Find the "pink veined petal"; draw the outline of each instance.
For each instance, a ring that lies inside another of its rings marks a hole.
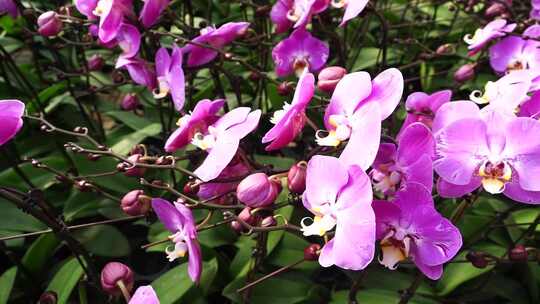
[[[311,205],[316,206],[329,202],[335,202],[338,194],[342,187],[347,184],[349,178],[347,169],[344,164],[334,157],[317,155],[312,157],[308,163],[306,181],[306,188],[304,195]]]
[[[370,96],[359,105],[356,107],[360,107],[368,103],[376,102],[380,105],[381,113],[381,120],[385,119],[391,115],[399,103],[403,93],[404,85],[403,77],[400,71],[394,68],[391,68],[384,71],[375,77],[372,82],[372,91]]]
[[[93,10],[97,7],[98,0],[75,0],[75,5],[77,9],[81,14],[85,15],[88,19],[92,20],[98,18],[93,14]]]
[[[141,22],[145,28],[149,28],[153,26],[158,20],[161,14],[166,8],[169,4],[169,0],[145,0],[143,7],[140,12],[140,18]]]
[[[370,203],[371,199],[367,202],[353,205],[349,208],[339,211],[337,215],[337,222],[335,235],[333,239],[324,246],[319,258],[320,265],[324,267],[335,265],[343,269],[358,270],[364,269],[373,260],[375,249],[375,239],[376,234],[375,215]]]
[[[298,104],[305,108],[312,98],[314,94],[315,88],[315,76],[311,73],[304,72],[299,79],[293,98],[291,105],[295,105]]]
[[[413,182],[408,182],[401,191],[397,192],[394,202],[401,208],[400,226],[407,227],[420,219],[419,212],[426,212],[424,221],[429,222],[430,219],[439,214],[435,212],[433,200],[431,195],[431,191],[421,184]]]
[[[540,122],[534,119],[525,117],[515,118],[506,125],[506,143],[504,153],[506,158],[510,159],[511,164],[516,171],[519,177],[519,184],[524,190],[531,191],[540,191],[540,181],[537,176],[540,176],[540,139],[538,135],[540,131]]]
[[[520,107],[520,109],[519,116],[524,117],[530,117],[536,119],[538,119],[540,114],[540,91],[536,91],[530,98],[530,99],[523,103]]]
[[[294,24],[287,18],[287,14],[292,8],[293,0],[278,0],[273,6],[270,15],[272,22],[276,25],[276,29],[275,33],[278,34],[282,33],[288,30]]]
[[[197,236],[197,232],[195,224],[195,219],[194,221],[192,210],[187,207],[183,204],[178,202],[173,202],[174,206],[176,209],[182,220],[183,229],[190,238],[196,238]]]
[[[331,115],[352,115],[359,103],[370,95],[372,90],[371,76],[366,72],[356,72],[345,75],[338,83],[334,91],[329,104],[325,112],[324,120],[327,130],[331,130],[336,127],[330,125],[329,120]]]
[[[476,118],[480,119],[480,110],[474,102],[470,101],[452,101],[454,102],[449,102],[442,105],[437,112],[435,118],[433,122],[432,129],[433,134],[436,135],[439,130],[449,125],[457,120],[468,118]]]
[[[504,195],[513,200],[523,203],[529,204],[533,204],[537,205],[540,204],[540,191],[529,191],[525,190],[516,182],[514,182],[505,184]]]
[[[501,73],[505,72],[511,60],[521,53],[525,44],[525,40],[519,37],[514,36],[510,36],[503,39],[498,42],[489,48],[489,53],[490,63],[492,68],[497,72]]]
[[[266,133],[262,140],[262,144],[263,143],[273,142],[264,149],[267,151],[275,150],[286,146],[288,144],[300,133],[305,123],[305,114],[303,110],[299,110],[300,107],[298,105],[292,107],[280,120],[273,128]]]
[[[217,140],[214,147],[210,151],[203,163],[193,172],[200,179],[205,182],[215,179],[221,173],[234,157],[238,148],[240,139],[236,137],[229,136],[225,133],[224,136],[220,136]]]
[[[138,288],[137,289],[128,304],[160,304],[160,302],[152,286],[148,285],[146,286],[142,286]]]
[[[370,1],[368,0],[348,0],[347,3],[342,21],[341,20],[340,26],[344,26],[346,22],[354,18],[360,14],[364,9],[368,3]]]
[[[380,109],[378,103],[370,103],[355,112],[353,119],[354,123],[351,135],[347,144],[339,158],[345,165],[357,165],[366,171],[371,165],[376,157],[380,141],[381,130]]]
[[[444,90],[436,92],[429,96],[430,101],[430,107],[434,114],[435,114],[442,105],[450,101],[452,96],[452,91],[450,90]]]
[[[155,57],[156,75],[158,77],[162,77],[166,76],[169,72],[169,71],[171,64],[171,58],[168,51],[166,47],[161,47],[156,53]]]
[[[4,144],[14,137],[18,131],[22,128],[23,123],[22,116],[25,110],[25,104],[18,100],[0,100],[0,121],[2,122],[2,126],[0,129],[0,146]]]
[[[189,52],[188,56],[187,65],[190,67],[194,67],[206,64],[213,60],[218,55],[217,51],[208,48],[204,48],[199,46],[193,46],[192,50]]]
[[[438,179],[437,185],[437,192],[441,197],[446,198],[458,198],[470,193],[475,190],[481,186],[481,179],[478,177],[473,177],[469,183],[465,185],[458,185],[452,184],[448,182],[441,178]]]
[[[300,6],[303,13],[299,17],[295,24],[294,23],[294,28],[300,28],[298,27],[304,28],[311,19],[312,12],[312,8],[315,3],[316,0],[295,0],[294,3],[295,6]]]
[[[421,234],[422,238],[420,242],[415,242],[415,253],[414,251],[415,260],[427,265],[432,266],[439,265],[447,262],[454,257],[462,246],[462,237],[457,227],[456,227],[447,219],[438,214],[433,207],[429,207],[433,210],[421,210],[417,211],[419,218],[423,218],[420,215],[427,213],[434,213],[439,216],[432,216],[432,217],[430,222],[423,221],[422,223],[417,223],[416,233]]]
[[[261,114],[262,114],[261,110],[256,110],[250,113],[249,113],[245,120],[245,121],[232,126],[227,129],[227,133],[231,136],[239,139],[243,138],[253,131],[257,126],[259,122]]]
[[[407,111],[420,111],[424,108],[429,108],[430,104],[429,99],[429,95],[423,92],[414,92],[408,96],[405,103]]]
[[[302,42],[303,46],[303,50],[304,54],[307,54],[309,65],[308,67],[311,72],[316,72],[320,70],[324,66],[328,59],[329,55],[329,47],[327,43],[320,40],[313,36],[308,32],[308,34]]]
[[[376,239],[381,240],[385,238],[392,226],[398,226],[401,214],[401,210],[399,206],[393,202],[376,200],[372,202],[372,207],[374,211],[376,220]]]
[[[424,154],[428,155],[430,157],[434,157],[435,143],[434,138],[430,130],[422,123],[413,123],[404,130],[399,140],[399,143],[397,151],[397,157],[400,164],[407,165],[411,164],[417,161],[420,156]]]
[[[246,120],[251,110],[249,107],[239,107],[230,111],[220,118],[213,126],[217,128],[223,130],[227,129],[232,126],[243,122]]]
[[[182,67],[182,50],[175,45],[173,48],[171,59],[171,68],[168,79],[172,98],[174,103],[176,111],[181,111],[184,105],[185,99],[185,84],[184,73]]]
[[[424,154],[418,158],[418,160],[402,168],[402,170],[405,176],[403,177],[406,181],[407,182],[415,182],[421,184],[427,188],[425,189],[431,190],[433,187],[433,162],[430,155]]]
[[[397,148],[395,144],[391,143],[381,143],[378,150],[377,154],[372,166],[376,168],[381,165],[386,165],[384,164],[392,163],[396,161],[396,156]]]
[[[337,201],[337,205],[338,210],[343,210],[351,207],[358,204],[366,204],[371,205],[373,194],[370,180],[366,173],[359,167],[354,165],[348,168],[349,176],[349,180],[347,184],[340,190]]]
[[[104,2],[108,4],[104,9],[104,11],[100,19],[98,36],[102,42],[107,43],[116,38],[119,29],[122,23],[124,16],[124,10],[119,3],[119,0],[111,0],[113,1]]]
[[[169,202],[163,199],[159,198],[152,198],[152,208],[158,217],[159,219],[170,232],[175,233],[181,229],[184,225],[183,218],[178,210]]]
[[[186,243],[188,250],[188,274],[194,283],[199,284],[202,272],[202,255],[200,246],[196,238],[187,238]]]
[[[432,280],[436,280],[440,279],[443,273],[443,264],[439,265],[431,266],[426,265],[421,262],[417,261],[414,261],[419,270],[426,276]]]
[[[122,56],[129,58],[136,56],[139,50],[140,46],[141,35],[140,34],[136,27],[130,24],[123,23],[119,29],[118,34],[116,38],[118,42],[118,45],[122,48],[123,52]]]
[[[472,177],[479,165],[486,159],[489,154],[486,139],[486,126],[482,120],[469,118],[456,121],[436,134],[436,138],[437,144],[436,149],[436,158],[434,162],[434,169],[442,178],[451,183],[459,185],[465,185],[470,183]]]

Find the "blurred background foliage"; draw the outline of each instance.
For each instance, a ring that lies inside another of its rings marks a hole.
[[[168,103],[158,103],[146,89],[132,84],[126,72],[113,69],[118,50],[105,49],[89,39],[86,27],[75,23],[66,25],[58,38],[48,39],[35,34],[35,18],[42,11],[63,9],[79,16],[71,3],[60,1],[22,1],[25,11],[16,20],[7,15],[0,18],[0,99],[17,98],[26,102],[29,114],[37,114],[40,104],[48,121],[66,130],[85,125],[92,136],[119,154],[126,155],[136,144],[144,143],[153,154],[163,153],[163,144],[179,117]],[[464,85],[457,84],[451,77],[457,68],[471,61],[461,38],[488,21],[483,15],[488,0],[469,7],[468,1],[378,0],[361,16],[343,28],[337,28],[340,12],[330,10],[316,17],[311,29],[314,36],[328,42],[331,48],[329,64],[345,66],[350,71],[366,70],[373,74],[391,66],[401,69],[406,81],[405,97],[415,91],[429,92],[450,87],[454,93],[453,100],[463,99],[495,77],[485,60],[480,60],[474,80]],[[71,233],[90,253],[98,270],[112,259],[130,265],[135,272],[136,285],[152,283],[162,303],[235,303],[243,301],[236,290],[244,285],[253,263],[253,236],[239,236],[226,225],[199,233],[204,256],[204,269],[200,285],[195,287],[186,274],[186,263],[168,263],[160,245],[144,250],[139,246],[164,238],[167,234],[162,225],[150,217],[75,230]],[[538,262],[492,263],[484,268],[474,267],[465,257],[470,250],[477,250],[502,258],[517,242],[537,248],[540,225],[529,225],[538,221],[540,209],[508,201],[503,196],[481,196],[466,212],[458,225],[464,237],[464,248],[447,267],[440,282],[423,281],[410,303],[540,303],[540,266]],[[0,167],[0,184],[25,191],[38,187],[68,226],[125,217],[117,200],[130,190],[142,188],[137,179],[115,174],[117,161],[106,157],[95,159],[66,150],[63,144],[82,140],[65,134],[41,132],[39,122],[26,120],[24,129],[10,144],[1,148]],[[119,301],[99,294],[89,283],[81,265],[56,235],[51,233],[0,241],[0,303],[32,303],[47,289],[59,294],[58,303],[99,303]],[[259,162],[286,169],[313,148],[313,134],[307,131],[295,147],[271,154],[265,154],[259,140],[269,127],[268,116],[292,97],[281,97],[277,91],[278,82],[255,77],[243,66],[221,58],[207,68],[186,70],[188,82],[187,109],[203,98],[226,97],[230,109],[242,104],[262,109],[264,114],[260,128],[243,143]],[[169,32],[191,38],[205,25],[246,20],[261,40],[236,41],[226,50],[269,73],[269,78],[276,79],[270,54],[272,47],[286,35],[272,35],[272,26],[264,10],[274,1],[255,0],[233,1],[203,0],[172,1],[156,31]],[[350,284],[359,274],[333,268],[323,269],[315,262],[305,262],[258,285],[251,292],[250,303],[343,303],[349,301]],[[402,290],[409,287],[417,274],[412,264],[402,264],[397,271],[389,271],[374,261],[364,272],[357,298],[358,303],[398,303]],[[308,242],[293,233],[269,232],[265,258],[258,272],[267,273],[301,259]],[[0,198],[0,238],[47,229],[47,225]],[[101,191],[88,191],[66,180],[58,179],[52,170],[36,167],[28,159],[36,159],[49,168],[89,181]],[[297,199],[284,192],[280,201],[291,201],[294,205],[282,209],[280,214],[296,224],[305,214]],[[149,169],[144,178],[182,185],[187,181],[184,175]],[[171,45],[171,37],[145,33],[144,54],[151,60],[158,44]],[[144,107],[139,113],[120,111],[119,101],[127,93],[137,93]],[[309,107],[308,114],[315,122],[321,123],[323,107],[329,96],[320,93],[320,99]],[[405,114],[404,104],[383,129],[387,135],[394,136]],[[100,54],[107,62],[101,71],[85,72],[85,61],[94,54]],[[437,208],[448,218],[455,212],[462,200],[437,200]],[[528,1],[514,1],[512,20],[527,20]],[[444,44],[450,44],[455,52],[441,55],[435,51]],[[151,188],[143,188],[152,196],[168,196],[164,192]],[[201,221],[208,213],[199,209],[194,215]],[[188,2],[192,7],[193,15],[185,15]],[[219,222],[221,216],[214,214],[209,223]],[[143,1],[133,1],[137,12]],[[183,165],[193,169],[193,164],[186,161]]]

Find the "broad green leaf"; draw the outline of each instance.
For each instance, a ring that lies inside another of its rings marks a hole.
[[[127,256],[130,252],[130,246],[128,241],[124,235],[116,228],[110,225],[100,225],[77,230],[73,232],[74,237],[82,243],[86,249],[95,254],[100,256],[111,257]]]
[[[206,289],[210,287],[212,282],[214,279],[218,269],[217,259],[213,259],[209,262],[203,262],[203,269],[199,287],[196,287],[194,283],[191,280],[187,272],[187,261],[178,266],[173,266],[173,268],[162,275],[154,281],[151,284],[159,298],[161,304],[166,304],[179,303],[178,300],[192,288],[198,288]]]
[[[145,118],[139,116],[132,112],[120,111],[111,111],[105,113],[105,114],[114,118],[120,121],[130,128],[134,130],[140,130],[145,128],[152,124],[152,121],[150,121]],[[149,135],[152,136],[154,135]]]
[[[55,181],[54,174],[46,170],[35,168],[28,162],[18,165],[21,170],[30,180],[35,186],[37,188],[44,190],[51,186]],[[21,187],[21,177],[11,168],[0,173],[0,185],[5,186],[9,186],[19,188]],[[66,166],[65,159],[60,156],[52,156],[39,159],[41,162],[61,171],[64,171]]]
[[[41,236],[37,238],[27,250],[24,256],[20,262],[25,266],[27,270],[35,275],[38,275],[42,272],[49,260],[53,255],[60,244],[60,242],[53,233],[48,233]]]
[[[0,198],[0,230],[8,230],[16,232],[31,232],[36,231],[43,230],[48,227],[35,218],[19,209],[14,205],[10,202]]]
[[[68,303],[68,300],[74,288],[79,280],[83,274],[83,269],[76,258],[72,257],[67,260],[56,273],[46,289],[48,291],[53,291],[57,293],[58,299],[57,304],[63,304]]]
[[[254,157],[256,161],[262,164],[269,165],[273,165],[275,170],[287,170],[296,162],[294,159],[290,158],[271,156],[267,155],[263,155],[255,154]]]
[[[161,124],[157,123],[153,123],[149,125],[128,135],[123,137],[117,142],[112,146],[112,150],[117,153],[122,154],[126,154],[137,144],[143,141],[145,138],[157,135],[161,132],[162,128]]]
[[[4,304],[8,303],[9,297],[17,275],[18,269],[16,266],[14,266],[5,271],[0,277],[0,304]]]
[[[358,291],[356,299],[358,303],[367,304],[397,303],[399,302],[400,298],[400,294],[396,291],[387,290],[383,289],[362,289]],[[335,292],[332,296],[332,300],[330,304],[339,304],[348,302],[348,296],[349,290]],[[439,302],[422,297],[416,294],[408,303],[413,304],[435,304]]]
[[[522,225],[517,226],[521,229],[528,229],[529,225],[528,224],[534,222],[536,218],[540,215],[540,209],[538,208],[528,208],[526,209],[522,209],[511,213],[511,216],[515,223],[516,224],[525,224],[523,225]],[[536,232],[540,232],[540,225],[536,225]]]

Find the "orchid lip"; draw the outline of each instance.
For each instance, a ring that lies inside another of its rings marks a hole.
[[[348,5],[348,0],[332,0],[331,2],[331,6],[335,8],[342,8]]]

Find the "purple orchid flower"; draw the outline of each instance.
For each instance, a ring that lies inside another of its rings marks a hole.
[[[324,122],[328,134],[323,137],[318,131],[316,135],[318,145],[326,146],[338,146],[342,141],[349,140],[340,157],[341,160],[350,165],[355,164],[366,170],[374,160],[379,147],[381,128],[381,121],[387,118],[394,110],[400,101],[404,84],[402,74],[396,69],[392,68],[384,71],[372,80],[368,72],[357,72],[346,75],[340,81],[335,89],[325,113]]]
[[[532,39],[526,39],[516,36],[509,36],[511,37],[506,37],[490,47],[489,51],[490,63],[493,69],[497,72],[502,74],[510,71],[528,69],[536,69],[540,68],[540,55],[538,51],[540,47],[540,41]],[[532,25],[524,31],[523,36],[537,39],[536,38],[540,37],[540,25]]]
[[[123,23],[120,28],[116,37],[115,40],[120,48],[121,48],[123,52],[119,57],[126,58],[132,58],[136,56],[139,52],[141,39],[141,35],[137,28],[133,25],[127,23]]]
[[[444,104],[450,101],[452,94],[452,90],[442,90],[429,95],[422,92],[415,92],[408,96],[405,104],[407,113],[405,120],[398,135],[398,139],[400,137],[402,132],[410,125],[416,122],[420,122],[430,128],[431,128],[434,117],[439,108]]]
[[[345,12],[342,20],[339,26],[345,26],[346,22],[354,18],[360,14],[368,4],[369,0],[340,0],[336,1],[332,1],[332,6],[336,8],[345,8]]]
[[[128,304],[160,304],[160,302],[152,286],[148,285],[146,286],[142,286],[138,288],[137,289]]]
[[[535,91],[529,99],[521,104],[519,108],[519,116],[522,117],[530,117],[534,119],[540,119],[540,91]]]
[[[203,150],[208,151],[208,155],[202,164],[193,173],[202,181],[206,182],[216,178],[232,160],[238,149],[240,140],[246,136],[257,127],[261,114],[260,110],[250,112],[250,108],[246,107],[239,107],[227,113],[209,127],[204,133],[200,132],[196,133],[193,137],[191,143]]]
[[[215,48],[221,49],[226,45],[230,43],[239,37],[245,34],[249,26],[249,22],[229,22],[216,29],[217,28],[211,26],[204,28],[199,36],[192,40],[195,44],[189,43],[184,47],[182,49],[183,53],[188,55],[187,65],[190,67],[195,67],[208,63],[218,56],[218,52],[210,48],[197,45],[196,44],[207,44]]]
[[[329,56],[329,49],[328,44],[312,36],[307,30],[301,28],[296,30],[287,38],[277,44],[272,51],[272,57],[276,66],[275,70],[278,77],[285,77],[295,72],[300,76],[306,66],[310,72],[316,72],[324,66]]]
[[[375,189],[386,195],[394,195],[394,193],[401,189],[409,182],[416,182],[421,184],[428,189],[432,189],[433,185],[433,170],[432,159],[434,155],[435,147],[435,141],[431,132],[426,126],[421,123],[417,122],[410,125],[403,131],[402,135],[399,139],[398,146],[391,143],[382,143],[380,147],[370,173]]]
[[[464,41],[468,44],[469,55],[471,56],[475,54],[483,48],[487,43],[496,38],[504,37],[508,33],[512,32],[518,24],[508,24],[507,26],[507,21],[504,19],[497,19],[489,23],[483,28],[478,28],[472,37],[469,33],[464,37]]]
[[[211,100],[206,99],[198,102],[191,114],[187,114],[178,120],[178,129],[174,131],[168,139],[165,145],[165,150],[168,152],[173,152],[188,145],[195,134],[199,133],[203,134],[207,132],[209,126],[218,120],[219,116],[217,114],[222,108],[225,102],[223,99]]]
[[[420,184],[416,183],[408,183],[405,190],[398,192],[394,202],[380,201],[373,201],[373,207],[376,217],[376,239],[381,240],[382,258],[380,263],[393,270],[400,261],[411,258],[419,269],[430,279],[436,280],[441,277],[443,270],[443,264],[451,260],[462,246],[462,238],[458,228],[436,211],[430,191]]]
[[[116,38],[119,30],[124,20],[124,15],[133,15],[132,0],[99,0],[91,13],[99,18],[99,27],[98,36],[102,42],[107,43]]]
[[[120,56],[116,64],[116,68],[126,68],[130,76],[134,82],[140,85],[146,86],[150,90],[154,90],[156,87],[156,78],[154,73],[152,69],[150,69],[147,62],[139,58],[127,58]]]
[[[1,125],[0,132],[0,146],[1,146],[13,138],[19,131],[23,125],[22,115],[23,117],[25,109],[25,104],[18,100],[0,100],[0,121]]]
[[[291,104],[285,103],[283,109],[275,112],[271,120],[274,125],[274,127],[266,133],[262,140],[262,143],[266,143],[270,142],[272,143],[265,148],[268,151],[279,149],[285,146],[295,139],[304,127],[306,120],[305,110],[307,106],[314,94],[315,88],[315,79],[313,74],[309,73],[308,74],[306,69],[300,78]]]
[[[92,12],[96,9],[99,0],[75,0],[74,3],[77,9],[82,15],[86,16],[89,20],[93,20],[97,19],[97,16]]]
[[[281,33],[286,31],[294,25],[294,28],[305,28],[311,19],[312,15],[323,12],[328,7],[330,0],[278,0],[272,8],[270,15],[272,21],[276,26],[276,33]]]
[[[184,105],[185,99],[185,86],[184,73],[182,69],[182,58],[183,56],[182,51],[178,46],[174,45],[172,50],[172,54],[170,56],[166,48],[162,47],[158,51],[155,58],[158,87],[158,91],[153,93],[154,98],[158,99],[166,97],[170,93],[176,110],[181,111]]]
[[[308,163],[306,181],[306,189],[303,195],[303,205],[315,215],[311,225],[305,225],[306,217],[302,221],[302,231],[305,236],[317,235],[322,236],[335,227],[335,234],[333,239],[326,243],[322,249],[319,259],[320,265],[324,267],[335,265],[344,269],[357,270],[363,269],[372,261],[374,254],[375,230],[375,216],[371,206],[372,198],[372,191],[369,178],[361,168],[357,166],[348,167],[335,157],[315,155]]]
[[[158,20],[163,11],[166,9],[170,2],[170,0],[144,0],[144,4],[142,9],[141,9],[139,18],[141,22],[145,28],[149,28],[153,26]]]
[[[168,260],[171,262],[178,258],[184,257],[187,252],[188,255],[188,273],[193,282],[198,283],[202,272],[202,258],[200,246],[197,240],[197,231],[191,210],[181,203],[175,202],[174,205],[164,199],[154,198],[152,201],[152,207],[159,219],[172,234],[169,239],[175,243],[174,249],[170,250],[167,247],[166,251]]]
[[[540,20],[540,1],[538,0],[531,0],[531,4],[532,8],[530,12],[530,18],[536,20]]]
[[[16,4],[13,0],[0,0],[0,15],[7,13],[8,14],[13,18],[17,18],[18,14],[18,10]]]
[[[536,204],[540,203],[540,181],[537,177],[540,172],[540,139],[537,135],[540,130],[540,122],[528,117],[518,117],[486,108],[480,110],[477,105],[469,101],[460,101],[445,104],[439,110],[435,118],[433,131],[436,139],[436,156],[434,162],[434,169],[440,177],[437,186],[439,194],[443,197],[459,197],[476,189],[481,186],[488,192],[493,194],[502,193],[514,200],[525,203]]]
[[[236,157],[235,157],[220,174],[218,177],[218,179],[228,180],[227,179],[234,181],[228,182],[204,183],[200,184],[199,189],[197,193],[198,198],[202,200],[207,200],[213,198],[219,197],[217,204],[221,199],[227,199],[221,196],[225,195],[227,193],[231,193],[235,192],[237,187],[241,180],[241,177],[247,176],[250,173],[251,169],[245,162],[241,161],[235,161]]]

